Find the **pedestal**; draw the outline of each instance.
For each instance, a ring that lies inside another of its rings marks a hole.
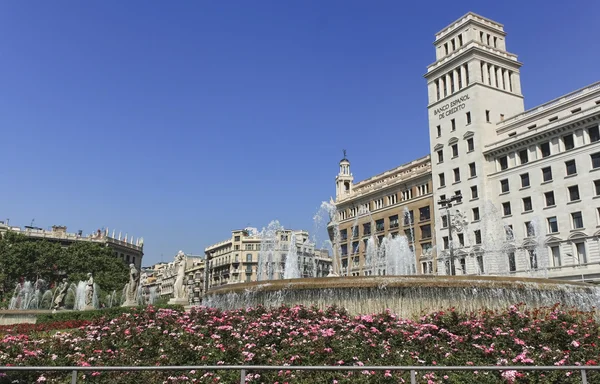
[[[129,301],[127,301],[121,305],[123,306],[121,307],[133,307],[139,305],[135,302]]]
[[[169,300],[168,304],[173,305],[180,305],[185,306],[189,305],[189,300],[186,298],[173,298]]]

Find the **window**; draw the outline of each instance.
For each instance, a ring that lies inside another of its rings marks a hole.
[[[431,238],[431,227],[429,224],[420,227],[421,229],[421,237],[422,239],[426,239]]]
[[[514,240],[513,226],[512,225],[508,225],[504,227],[505,231],[506,240]]]
[[[444,173],[441,173],[437,176],[439,176],[439,183],[440,187],[444,187],[445,185],[445,177]]]
[[[580,242],[575,244],[577,253],[578,261],[579,264],[587,264],[587,256],[586,252],[585,243],[584,242]]]
[[[596,153],[591,155],[590,154],[592,163],[592,168],[595,169],[600,168],[600,153]]]
[[[438,159],[438,163],[443,163],[444,160],[443,155],[443,150],[438,150],[437,153]]]
[[[240,241],[240,236],[235,236],[234,239],[234,241],[237,241],[235,242]]]
[[[472,113],[468,112],[466,114],[466,123],[467,125],[471,124],[471,114]]]
[[[551,167],[544,167],[546,168],[542,168],[543,180],[545,182],[551,181],[552,179],[552,172]]]
[[[408,213],[409,214],[405,214],[404,219],[404,224],[405,226],[410,225],[414,223],[414,213],[411,209]]]
[[[439,125],[435,128],[437,128],[437,137],[440,137],[441,135],[441,126]]]
[[[353,226],[352,229],[352,237],[355,238],[359,236],[359,230],[358,226]]]
[[[473,138],[468,138],[467,140],[468,152],[470,152],[474,151],[474,142]]]
[[[458,241],[460,245],[460,246],[464,246],[464,234],[462,233],[460,233],[456,236],[458,237]]]
[[[561,262],[560,247],[558,246],[551,246],[550,249],[552,257],[554,267],[559,267],[561,266]]]
[[[590,138],[590,142],[596,142],[600,140],[600,131],[599,126],[596,126],[588,128],[588,133]]]
[[[521,181],[521,187],[524,188],[529,187],[530,185],[529,174],[527,173],[520,175]]]
[[[594,186],[595,196],[600,196],[600,180],[595,180],[594,182]]]
[[[535,236],[535,229],[531,222],[532,221],[527,221],[524,223],[526,235],[527,237],[531,237]]]
[[[455,168],[453,171],[454,175],[454,182],[460,182],[460,172],[459,168]]]
[[[547,120],[550,122],[556,121],[558,118],[557,116],[554,116],[550,118]]]
[[[571,202],[580,200],[580,197],[578,187],[579,186],[576,185],[568,187],[569,198]]]
[[[455,119],[451,119],[451,131],[455,131],[456,129],[456,124]]]
[[[509,183],[508,179],[504,179],[500,181],[501,185],[501,193],[505,193],[509,192]]]
[[[442,228],[447,228],[448,226],[448,219],[447,215],[445,215],[441,217],[442,219]]]
[[[555,205],[554,193],[553,191],[549,191],[549,192],[544,193],[545,199],[546,207],[551,207]]]
[[[563,141],[565,148],[565,150],[570,150],[574,148],[575,147],[573,134],[570,134],[563,137]]]
[[[344,230],[340,230],[340,239],[343,241],[347,239],[347,229],[342,229]]]
[[[419,208],[420,220],[421,221],[425,221],[430,220],[430,207],[428,206],[423,207]]]
[[[490,122],[490,111],[488,110],[485,111],[486,118],[486,122]]]
[[[380,219],[376,221],[376,232],[384,231],[385,229],[384,219]]]
[[[504,170],[508,168],[508,160],[507,156],[504,156],[498,159],[499,166],[500,168],[500,170]]]
[[[389,217],[389,224],[390,228],[397,228],[399,225],[399,219],[398,215],[394,215]]]
[[[538,269],[538,265],[537,254],[535,250],[536,249],[529,249],[527,250],[529,254],[530,264],[531,269]]]
[[[509,272],[515,272],[516,270],[516,262],[515,253],[513,252],[509,252],[508,255]]]
[[[478,197],[478,195],[477,186],[472,186],[471,189],[471,198],[473,199],[477,199]]]
[[[475,240],[475,244],[480,244],[482,243],[481,232],[480,230],[475,230],[474,233]]]
[[[532,206],[532,202],[531,197],[526,197],[522,199],[523,201],[523,210],[524,212],[528,212],[533,210]]]
[[[574,212],[571,214],[572,218],[573,229],[582,229],[584,228],[583,223],[582,213],[580,212]]]
[[[526,149],[519,151],[519,154],[520,164],[524,164],[528,163],[528,150]]]
[[[542,156],[542,159],[551,155],[551,150],[549,141],[544,143],[540,144],[540,148]]]
[[[366,236],[371,234],[371,223],[367,223],[363,224],[363,235]]]
[[[566,170],[566,174],[567,176],[571,175],[575,175],[577,173],[576,164],[575,160],[570,160],[565,162]]]
[[[547,219],[548,223],[548,233],[557,233],[558,231],[558,224],[557,219],[554,215],[554,217],[550,217]]]
[[[443,239],[443,245],[444,249],[449,249],[449,240],[447,236],[444,236]]]
[[[475,177],[476,175],[476,164],[474,163],[470,163],[469,165],[470,173],[470,177]]]
[[[253,261],[252,258],[252,254],[247,254],[246,257],[246,261],[247,263],[251,263]]]
[[[511,209],[510,202],[505,202],[503,203],[502,204],[503,210],[503,214],[504,216],[508,216],[511,215]]]
[[[453,157],[457,157],[458,155],[458,144],[453,144],[451,148],[452,148],[452,155]]]
[[[473,219],[473,221],[479,221],[480,219],[480,214],[479,209],[480,208],[476,207],[472,209]]]

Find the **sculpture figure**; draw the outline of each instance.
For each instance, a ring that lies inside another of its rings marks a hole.
[[[86,309],[93,309],[94,307],[93,301],[94,293],[94,280],[91,272],[86,275],[88,276],[88,280],[86,284],[85,293],[85,305]]]
[[[137,305],[137,295],[139,286],[139,282],[140,276],[134,264],[130,264],[130,268],[129,281],[125,287],[125,294],[126,298],[125,302],[122,306],[133,306]]]
[[[68,283],[66,278],[63,278],[62,282],[57,288],[57,294],[54,301],[51,309],[60,309],[64,308],[65,304],[65,300],[68,288]]]
[[[176,257],[176,267],[175,267],[177,275],[174,285],[174,299],[180,299],[178,300],[186,299],[186,294],[184,284],[186,263],[186,259],[185,254],[181,251],[179,251]]]

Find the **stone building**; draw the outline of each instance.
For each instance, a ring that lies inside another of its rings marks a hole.
[[[59,243],[63,246],[66,247],[76,242],[90,242],[109,247],[113,250],[115,254],[123,260],[128,265],[133,263],[139,271],[142,264],[144,242],[143,238],[133,239],[135,237],[126,235],[123,238],[120,233],[116,237],[114,232],[110,235],[108,228],[101,230],[99,229],[94,233],[87,235],[83,235],[81,230],[76,233],[69,233],[66,226],[52,226],[50,230],[45,230],[41,228],[32,226],[26,226],[22,228],[9,225],[0,221],[0,235],[7,232],[11,232],[26,236],[33,240],[45,240]]]
[[[430,156],[426,156],[355,183],[350,168],[350,162],[345,155],[339,164],[339,172],[336,178],[336,196],[335,203],[339,228],[339,246],[334,247],[334,259],[340,260],[339,266],[333,265],[337,273],[343,276],[354,276],[378,274],[383,271],[374,271],[372,267],[366,264],[367,243],[370,238],[376,239],[376,243],[380,245],[385,237],[405,236],[417,266],[417,273],[432,273],[435,269],[435,261],[432,253],[434,226],[432,219],[433,211]],[[337,242],[331,221],[329,228],[329,235],[332,242]]]
[[[208,264],[207,275],[205,282],[205,289],[216,286],[246,282],[257,281],[260,277],[264,280],[282,279],[285,259],[291,247],[295,246],[299,261],[299,269],[302,277],[318,277],[327,276],[332,262],[327,250],[315,249],[315,245],[309,239],[308,231],[299,231],[279,229],[273,231],[273,242],[269,245],[272,256],[269,260],[265,254],[264,268],[259,274],[259,259],[261,255],[261,247],[265,246],[264,237],[260,235],[256,229],[252,228],[245,229],[232,231],[232,237],[226,240],[206,247],[205,256]],[[291,244],[292,238],[295,238],[295,244]],[[270,259],[271,266],[267,267]]]
[[[536,275],[573,280],[600,281],[600,132],[600,83],[595,83],[525,111],[519,70],[522,65],[515,54],[508,51],[506,35],[502,24],[473,13],[468,13],[437,33],[434,41],[436,60],[427,69],[430,148],[432,156],[433,194],[436,202],[458,194],[462,195],[462,201],[451,209],[451,220],[447,221],[447,210],[435,209],[436,242],[442,245],[438,258],[445,261],[439,272],[451,274],[450,261],[456,261],[456,274],[505,273],[520,275]],[[452,226],[456,216],[461,218],[459,227]],[[449,241],[449,228],[453,231],[453,241]]]

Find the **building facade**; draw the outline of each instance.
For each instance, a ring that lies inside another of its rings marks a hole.
[[[331,259],[327,250],[315,249],[315,245],[310,241],[308,232],[281,229],[274,232],[269,247],[270,257],[263,253],[264,260],[262,264],[263,270],[259,272],[259,260],[261,256],[261,248],[265,246],[264,236],[260,235],[256,229],[252,228],[245,229],[232,231],[232,237],[226,240],[212,245],[205,249],[205,255],[208,265],[206,272],[205,289],[217,286],[262,280],[282,279],[286,257],[290,251],[290,247],[295,246],[299,261],[299,270],[302,277],[320,277],[328,275],[331,264]],[[295,244],[290,243],[295,239]]]
[[[90,242],[109,247],[114,251],[115,255],[119,257],[128,265],[133,263],[139,271],[142,264],[144,242],[142,238],[135,239],[126,235],[123,239],[120,233],[117,237],[114,232],[110,235],[108,229],[102,230],[99,229],[94,233],[87,235],[83,235],[81,230],[77,233],[67,233],[67,226],[52,226],[50,230],[45,230],[41,228],[30,226],[26,226],[22,228],[14,226],[10,226],[4,222],[0,222],[0,235],[6,232],[11,232],[20,234],[34,240],[43,240],[57,242],[66,247],[76,242]]]
[[[338,217],[329,224],[329,238],[334,244],[339,241],[339,246],[334,246],[335,259],[340,261],[337,273],[343,276],[354,276],[380,274],[367,263],[367,242],[373,237],[378,245],[387,237],[405,236],[415,259],[418,273],[434,273],[436,266],[432,250],[435,242],[433,237],[434,229],[433,213],[431,163],[430,157],[426,156],[369,178],[355,184],[350,168],[350,162],[345,156],[340,162],[339,172],[336,178],[336,194],[335,205]],[[339,240],[335,239],[336,235],[332,224],[336,221],[339,228]]]
[[[435,212],[436,237],[440,274],[453,273],[449,263],[454,262],[456,274],[505,273],[520,275],[536,275],[540,271],[552,278],[592,281],[600,280],[600,171],[600,137],[598,125],[600,118],[600,83],[596,83],[529,110],[525,112],[517,56],[507,50],[506,35],[502,24],[470,12],[435,35],[436,61],[427,68],[429,127],[432,162],[433,197],[436,203],[457,195],[463,196],[449,211],[438,205]]]

